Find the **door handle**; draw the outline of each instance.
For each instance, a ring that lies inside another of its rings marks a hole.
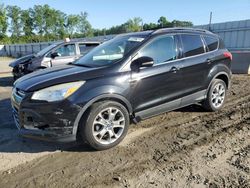
[[[175,67],[175,66],[171,68],[170,71],[170,72],[175,73],[181,69],[179,67]]]

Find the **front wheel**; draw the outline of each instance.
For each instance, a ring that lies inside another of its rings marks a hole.
[[[80,125],[81,126],[79,130],[82,138],[84,142],[85,141],[93,148],[97,150],[103,150],[108,149],[115,146],[121,142],[126,135],[128,130],[129,122],[129,114],[126,108],[121,104],[117,102],[111,101],[102,101],[104,102],[99,102],[92,105],[89,111],[86,115],[88,116],[85,117]]]
[[[226,97],[227,87],[224,81],[219,79],[214,79],[211,84],[207,94],[207,98],[205,100],[202,104],[205,109],[209,111],[216,111],[220,110],[223,106],[225,102]]]

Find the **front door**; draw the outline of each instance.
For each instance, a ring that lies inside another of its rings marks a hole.
[[[63,44],[63,45],[56,49],[54,52],[56,52],[60,55],[59,56],[54,58],[54,59],[51,60],[51,65],[52,67],[60,65],[64,65],[75,61],[77,59],[76,48],[75,44]]]
[[[142,68],[138,73],[132,72],[130,81],[132,93],[131,95],[131,99],[135,112],[146,110],[156,107],[171,101],[177,99],[181,92],[181,88],[180,85],[182,81],[180,72],[179,70],[180,66],[177,59],[178,55],[176,37],[172,35],[163,35],[155,38],[144,46],[138,53],[136,57],[137,58],[144,56],[153,57],[154,63],[153,67],[146,68]],[[180,101],[176,101],[178,102],[174,105],[179,105]]]

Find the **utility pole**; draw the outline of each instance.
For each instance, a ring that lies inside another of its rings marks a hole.
[[[211,26],[213,13],[211,11],[210,13],[209,26],[209,31],[211,31]]]

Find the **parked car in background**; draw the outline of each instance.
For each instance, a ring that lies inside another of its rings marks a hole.
[[[125,136],[131,122],[135,123],[159,114],[193,104],[199,104],[209,111],[217,111],[221,109],[225,102],[227,90],[230,86],[232,54],[225,48],[223,41],[217,35],[205,30],[181,28],[164,29],[121,35],[97,47],[87,54],[71,64],[32,73],[19,79],[15,83],[12,94],[12,103],[15,122],[21,134],[28,137],[53,140],[73,140],[77,139],[87,143],[92,147],[98,150],[108,149],[118,144]]]
[[[65,41],[61,42],[56,42],[47,47],[43,49],[39,52],[35,54],[31,54],[20,58],[10,63],[9,66],[13,68],[12,70],[14,79],[15,80],[31,72],[50,67],[67,64],[73,62],[82,56],[86,55],[87,53],[95,47],[102,43],[101,41],[92,41],[76,40],[72,40],[66,39]]]

